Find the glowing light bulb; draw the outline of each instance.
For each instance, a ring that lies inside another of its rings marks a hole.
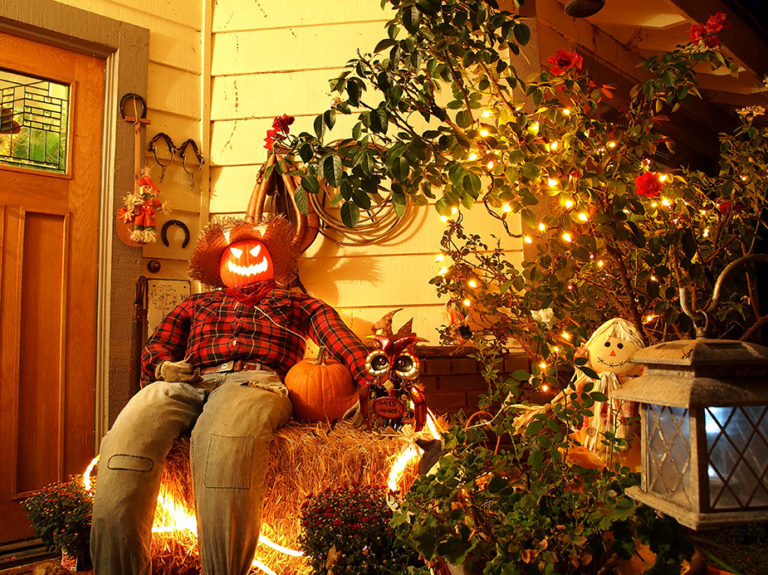
[[[658,207],[658,203],[654,201],[654,202],[651,203],[651,207],[653,208],[657,208]]]
[[[444,275],[448,272],[448,268],[446,267],[442,267],[439,271],[438,273],[441,275]]]
[[[512,209],[509,203],[505,203],[502,208],[502,212],[503,211],[507,213],[511,212],[511,208]]]
[[[657,316],[652,314],[650,315],[648,315],[644,318],[645,322],[645,323],[649,323],[654,320]]]
[[[703,237],[708,237],[710,233],[710,228],[708,227],[703,230]]]
[[[669,174],[663,173],[659,174],[658,175],[658,180],[663,183],[669,178]]]
[[[540,232],[542,232],[546,231],[547,227],[545,223],[541,222],[540,222],[537,227]]]
[[[611,141],[607,142],[606,146],[608,149],[612,149],[616,148],[617,144],[615,141]]]
[[[567,289],[570,291],[572,291],[574,288],[573,284],[568,283],[570,284],[567,285]]]
[[[489,160],[487,163],[487,168],[490,169],[488,170],[493,169],[494,165],[495,165],[493,160]]]
[[[458,214],[459,209],[455,206],[452,206],[451,209],[451,214],[454,215]]]
[[[560,349],[559,346],[554,346],[552,349],[554,353],[559,353]]]
[[[478,285],[477,281],[473,279],[470,279],[468,282],[469,287],[474,288],[476,288]]]
[[[671,205],[671,201],[667,198],[662,198],[661,204],[666,207],[670,206]]]
[[[547,384],[543,384],[541,387],[541,390],[544,392],[548,392],[549,390],[549,386]]]
[[[468,156],[469,161],[473,161],[477,160],[478,156],[477,154],[473,152]]]
[[[658,282],[658,278],[655,275],[651,275],[650,278],[650,280],[654,282]]]
[[[487,137],[489,134],[488,130],[484,129],[483,128],[480,132],[480,135],[483,137]]]
[[[445,255],[441,253],[436,256],[435,259],[436,262],[441,262],[445,259]]]
[[[580,212],[577,216],[578,219],[583,222],[587,222],[589,219],[589,217],[587,213],[585,212]]]
[[[571,113],[571,112],[570,108],[564,108],[562,111],[562,112],[565,116],[569,116]]]
[[[492,112],[489,110],[484,110],[481,115],[482,118],[487,118],[491,116],[492,116]]]
[[[558,141],[554,141],[550,143],[550,150],[554,151],[558,148],[559,144],[559,142]]]
[[[749,178],[747,177],[749,176],[741,175],[740,178],[742,182],[747,182]]]
[[[562,240],[566,242],[567,243],[571,243],[572,241],[572,236],[567,232],[563,232],[561,236]]]
[[[546,362],[543,361],[539,363],[539,366],[542,370],[547,368],[548,366]]]
[[[572,208],[574,206],[574,202],[570,199],[566,199],[564,203],[565,208],[568,209]]]
[[[528,244],[532,244],[533,242],[531,236],[526,235],[523,239],[524,243]]]
[[[462,302],[465,307],[469,307],[471,304],[470,300],[468,299],[464,299],[463,302]]]
[[[559,184],[559,180],[555,178],[547,178],[547,183],[550,188],[554,188],[558,186]]]
[[[563,331],[561,334],[562,338],[568,341],[570,341],[572,336],[571,335],[571,334],[566,331]]]
[[[440,219],[443,223],[445,223],[447,222],[449,218],[446,216],[440,216],[439,220]]]
[[[599,260],[597,263],[598,267],[602,268],[604,266],[604,262],[603,260]]]

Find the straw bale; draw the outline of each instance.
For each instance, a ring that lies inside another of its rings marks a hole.
[[[282,546],[298,550],[299,520],[302,504],[310,495],[329,489],[342,489],[354,482],[371,485],[385,485],[393,459],[404,449],[405,444],[400,436],[372,433],[342,422],[335,425],[291,423],[277,431],[271,448],[263,508],[261,535]],[[174,575],[200,572],[196,543],[190,532],[174,532],[170,534],[154,533],[152,543],[153,573],[157,575]],[[163,488],[181,500],[188,509],[194,509],[188,458],[189,440],[184,438],[177,441],[167,459],[163,477]],[[260,543],[256,557],[279,575],[309,574],[310,570],[303,558],[286,555]],[[415,472],[409,469],[402,483],[409,486]]]

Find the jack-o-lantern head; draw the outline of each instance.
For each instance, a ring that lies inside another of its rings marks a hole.
[[[222,254],[220,262],[220,274],[222,283],[228,287],[242,287],[260,281],[273,279],[274,269],[271,256],[262,242],[254,239],[237,241],[227,247]]]
[[[190,276],[212,287],[240,287],[263,281],[274,280],[278,285],[289,286],[296,274],[296,262],[298,251],[293,242],[295,232],[292,223],[283,217],[276,216],[256,224],[233,218],[217,220],[206,227],[190,259]]]

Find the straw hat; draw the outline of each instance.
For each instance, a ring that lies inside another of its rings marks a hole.
[[[242,240],[255,239],[264,244],[272,259],[274,270],[274,281],[281,286],[289,286],[297,274],[297,259],[299,252],[295,243],[295,232],[293,224],[283,216],[274,216],[257,223],[250,223],[238,218],[220,218],[207,225],[198,241],[189,262],[190,276],[209,286],[216,288],[225,287],[220,275],[220,262],[223,252],[229,245]]]

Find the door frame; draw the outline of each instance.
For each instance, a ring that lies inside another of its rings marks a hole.
[[[102,58],[105,62],[105,90],[100,188],[97,306],[95,385],[95,450],[98,451],[100,440],[108,429],[111,414],[119,410],[131,387],[128,377],[130,343],[124,336],[130,325],[136,278],[142,273],[141,249],[129,247],[118,241],[114,226],[116,206],[126,192],[132,190],[134,174],[134,127],[122,120],[119,108],[120,97],[125,93],[147,94],[149,47],[149,30],[49,0],[0,0],[0,32]]]

